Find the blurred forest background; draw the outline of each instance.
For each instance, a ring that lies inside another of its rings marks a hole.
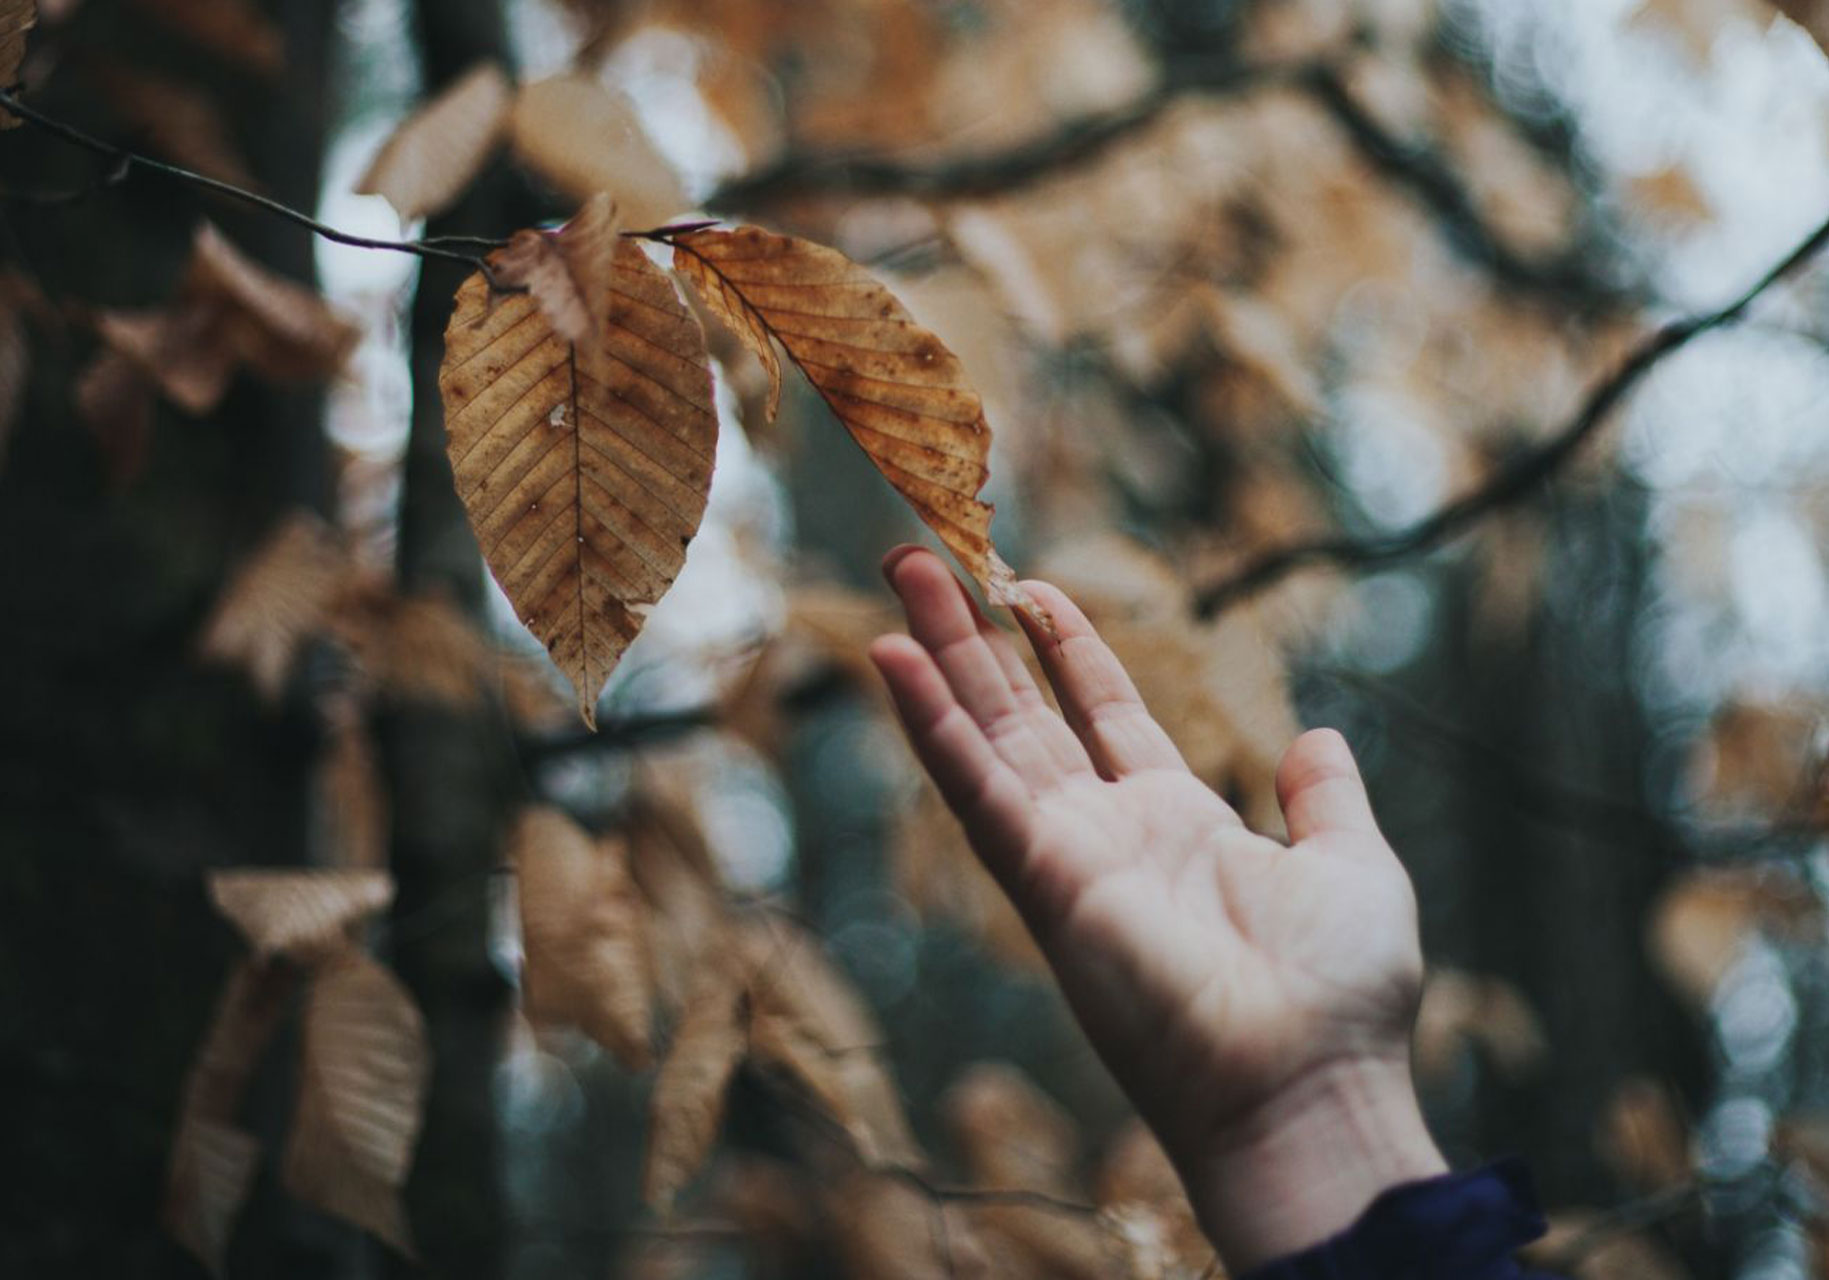
[[[995,429],[990,488],[1005,556],[1086,600],[1196,768],[1258,823],[1276,824],[1270,770],[1301,725],[1337,725],[1362,757],[1384,827],[1416,878],[1431,973],[1417,1056],[1430,1122],[1456,1165],[1522,1153],[1558,1223],[1547,1257],[1576,1275],[1770,1279],[1828,1275],[1829,1169],[1829,775],[1829,278],[1813,267],[1829,186],[1829,4],[1727,0],[41,0],[17,76],[27,105],[106,146],[26,124],[0,140],[0,893],[0,1274],[321,1277],[1217,1276],[1175,1188],[902,747],[861,649],[894,622],[875,564],[919,528],[796,375],[772,424],[760,365],[709,320],[722,428],[709,512],[679,580],[620,664],[593,732],[485,572],[446,463],[437,371],[462,263],[335,244],[269,212],[105,153],[115,145],[264,195],[362,237],[506,237],[610,192],[632,228],[703,216],[749,221],[837,247],[872,270],[963,359]],[[542,890],[576,951],[643,985],[529,1002],[535,862],[555,849]],[[752,957],[739,1038],[692,1037],[695,967],[720,948]],[[405,118],[442,93],[410,147],[416,175],[375,183],[370,162]]]

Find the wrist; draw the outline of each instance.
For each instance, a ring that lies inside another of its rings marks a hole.
[[[1348,1228],[1382,1192],[1396,1185],[1446,1173],[1448,1167],[1424,1125],[1407,1057],[1345,1059],[1304,1073],[1266,1103],[1226,1127],[1183,1160],[1183,1175],[1200,1224],[1230,1269],[1241,1270],[1305,1249]]]

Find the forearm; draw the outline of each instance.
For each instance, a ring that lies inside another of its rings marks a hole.
[[[1424,1125],[1406,1058],[1360,1058],[1329,1064],[1295,1081],[1271,1102],[1184,1158],[1182,1172],[1200,1223],[1228,1266],[1236,1272],[1303,1249],[1348,1228],[1380,1193],[1396,1185],[1441,1174],[1448,1168]]]

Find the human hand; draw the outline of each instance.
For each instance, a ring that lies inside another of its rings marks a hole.
[[[1386,1187],[1446,1170],[1422,1122],[1409,1071],[1409,1042],[1423,978],[1414,897],[1406,873],[1377,828],[1351,753],[1337,732],[1312,730],[1289,748],[1275,779],[1291,845],[1249,832],[1234,810],[1193,775],[1082,613],[1059,590],[1035,581],[1024,585],[1054,617],[1058,640],[1022,621],[1062,711],[1050,710],[1007,637],[985,620],[937,556],[899,547],[883,566],[907,613],[911,635],[882,636],[871,648],[913,746],[985,864],[1022,914],[1090,1040],[1178,1166],[1203,1226],[1230,1267],[1245,1268],[1303,1248],[1345,1228]]]

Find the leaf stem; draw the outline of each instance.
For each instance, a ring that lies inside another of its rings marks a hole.
[[[361,236],[335,228],[281,202],[227,182],[175,165],[158,161],[111,144],[22,103],[14,90],[0,90],[0,107],[16,117],[67,142],[109,159],[115,165],[102,185],[111,185],[125,179],[132,169],[142,169],[221,194],[299,225],[321,238],[351,247],[405,253],[425,259],[451,261],[472,267],[482,273],[493,290],[512,291],[499,286],[488,263],[474,252],[465,252],[450,246],[460,243],[473,248],[496,248],[502,243],[474,237],[443,237],[432,240],[392,240]]]

